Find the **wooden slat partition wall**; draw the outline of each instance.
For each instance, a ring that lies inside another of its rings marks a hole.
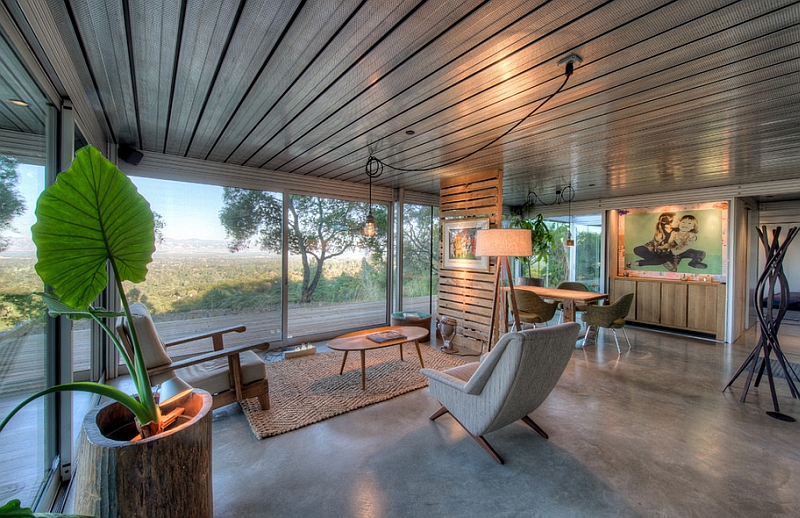
[[[454,345],[484,352],[487,342],[491,315],[496,263],[496,258],[490,258],[490,272],[480,272],[444,269],[440,263],[439,275],[438,316],[449,316],[458,320],[458,331],[453,341]],[[440,182],[440,217],[442,225],[447,221],[465,218],[490,218],[490,228],[497,228],[501,226],[502,214],[502,171],[495,171],[445,179]],[[440,257],[444,257],[444,249]]]

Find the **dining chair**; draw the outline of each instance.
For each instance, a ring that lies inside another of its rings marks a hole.
[[[609,305],[588,305],[585,312],[581,317],[586,324],[586,330],[584,338],[584,347],[586,344],[591,326],[598,328],[598,333],[600,328],[609,328],[613,331],[618,352],[621,352],[617,336],[616,329],[622,329],[624,335],[630,350],[631,344],[626,331],[624,327],[626,322],[625,320],[630,310],[634,296],[632,292],[621,297],[616,301]]]
[[[527,290],[518,289],[514,291],[521,324],[532,324],[534,328],[539,324],[543,323],[546,325],[554,316],[559,303],[548,303],[535,293]],[[509,299],[509,307],[511,307],[511,303]]]
[[[584,284],[579,282],[569,281],[562,281],[557,287],[557,289],[562,289],[576,291],[581,291],[590,292],[589,288]],[[562,323],[564,318],[564,310],[563,303],[559,301],[558,306],[559,311],[560,309],[560,316],[559,323]],[[583,305],[576,305],[575,310],[576,314],[580,312],[585,312],[587,306]]]

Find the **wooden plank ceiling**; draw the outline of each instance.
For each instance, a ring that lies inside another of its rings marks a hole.
[[[441,178],[502,168],[505,204],[523,204],[529,190],[547,194],[571,182],[576,201],[800,177],[800,3],[790,1],[666,0],[491,0],[341,0],[337,1],[271,0],[49,0],[48,5],[97,114],[112,141],[142,150],[299,174],[367,183],[364,167],[371,154],[388,165],[375,184],[436,193]],[[565,66],[558,61],[573,53],[583,58],[560,92],[529,117],[525,118],[565,82]],[[0,112],[3,129],[14,125]]]

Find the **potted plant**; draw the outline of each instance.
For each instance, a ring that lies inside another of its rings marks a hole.
[[[94,382],[73,382],[47,388],[28,397],[13,409],[0,424],[0,431],[21,408],[35,399],[54,392],[74,390],[95,393],[111,399],[112,403],[89,413],[84,422],[84,431],[89,443],[82,445],[76,478],[89,478],[88,487],[101,486],[97,493],[106,501],[98,503],[98,509],[79,509],[76,493],[76,510],[102,516],[140,516],[131,509],[121,510],[128,503],[117,500],[127,483],[118,484],[108,477],[127,480],[138,476],[125,470],[140,470],[143,477],[164,474],[187,462],[183,454],[200,455],[191,461],[206,470],[210,465],[210,395],[203,391],[194,391],[171,403],[170,411],[181,408],[195,412],[184,420],[183,428],[199,426],[194,431],[166,430],[169,421],[156,401],[122,282],[143,282],[155,248],[154,216],[147,202],[128,178],[95,148],[88,146],[78,151],[70,169],[59,175],[57,181],[40,194],[36,209],[37,221],[31,229],[37,253],[36,272],[53,292],[41,293],[51,316],[66,316],[72,319],[92,318],[106,332],[117,348],[127,367],[136,390],[135,398],[117,388]],[[164,507],[181,507],[163,497],[176,498],[172,491],[201,487],[189,500],[206,499],[205,507],[211,508],[211,472],[185,475],[192,483],[176,480],[172,489],[168,479],[154,481],[139,480],[138,495],[128,496],[154,506],[151,516],[175,516]],[[108,283],[107,267],[112,271],[122,304],[121,313],[91,306]],[[101,428],[106,425],[117,427],[125,420],[134,422],[142,441],[116,440],[98,447],[110,433]],[[120,316],[128,320],[133,351],[129,353],[104,320]],[[180,436],[185,433],[198,434],[202,452],[180,452]],[[105,474],[109,466],[100,462],[110,462],[118,472]],[[159,451],[171,458],[146,458]],[[186,515],[211,516],[210,511],[193,512]],[[183,477],[185,468],[179,468],[173,475]],[[108,482],[104,493],[102,482]],[[188,513],[186,506],[178,511]],[[101,472],[92,474],[96,466]]]
[[[526,204],[520,208],[512,211],[512,216],[510,222],[510,227],[527,229],[531,231],[532,245],[532,255],[529,257],[521,257],[517,259],[522,263],[523,270],[527,269],[527,276],[522,276],[518,278],[517,285],[530,285],[539,286],[543,285],[543,279],[531,276],[531,265],[534,261],[537,264],[542,262],[547,263],[551,249],[555,244],[555,238],[544,221],[542,213],[530,218],[526,216],[533,210],[533,206]]]

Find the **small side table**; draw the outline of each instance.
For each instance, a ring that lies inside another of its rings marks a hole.
[[[403,311],[392,313],[391,318],[391,326],[410,326],[419,327],[425,329],[426,331],[425,335],[419,338],[418,342],[429,342],[430,340],[431,314],[422,312],[410,311]]]

